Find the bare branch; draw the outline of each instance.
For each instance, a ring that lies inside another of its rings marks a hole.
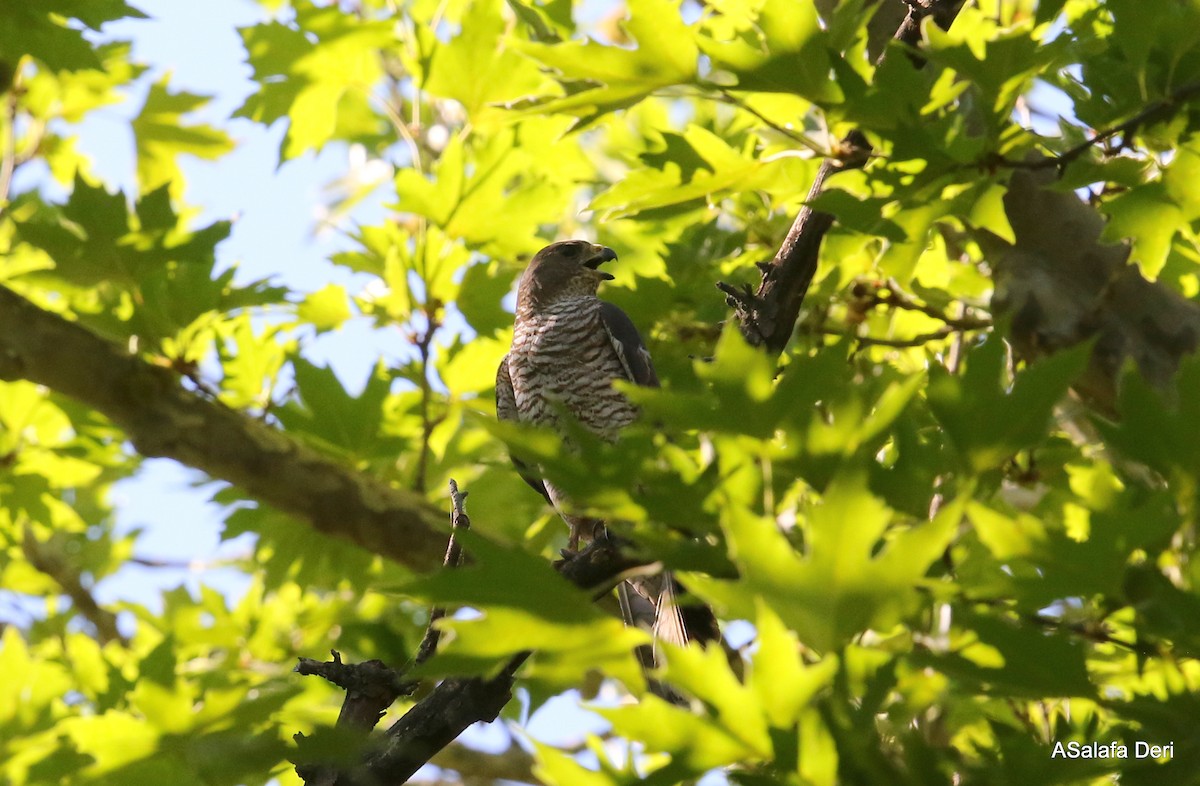
[[[331,650],[332,661],[322,662],[307,658],[299,658],[293,671],[304,676],[319,676],[347,691],[347,701],[343,704],[338,721],[338,726],[346,726],[364,733],[373,728],[383,713],[397,698],[412,692],[414,684],[403,681],[398,673],[378,660],[371,660],[355,664],[344,664],[338,651]]]
[[[452,505],[451,519],[452,529],[442,566],[447,569],[457,568],[462,562],[462,551],[456,535],[457,530],[470,529],[470,520],[465,511],[464,504],[467,492],[460,492],[456,481],[452,478],[449,483]],[[419,665],[427,661],[436,651],[440,638],[440,630],[435,623],[446,615],[445,608],[436,606],[430,609],[428,625],[415,658],[415,664]]]
[[[402,783],[473,723],[493,721],[510,699],[515,674],[532,653],[522,652],[512,657],[493,678],[453,678],[442,681],[388,730],[381,745],[375,748],[360,765],[342,773],[334,783],[340,786],[374,786],[378,784]],[[618,544],[610,540],[598,540],[573,557],[558,564],[559,572],[575,585],[593,592],[609,589],[617,578],[640,563],[621,552]]]
[[[873,291],[863,291],[858,294],[866,299],[866,307],[882,306],[918,312],[937,320],[956,330],[973,330],[991,327],[992,321],[988,318],[963,315],[959,316],[952,316],[929,304],[921,302],[907,292],[893,279],[889,279]]]
[[[335,728],[346,735],[340,740],[339,750],[344,754],[346,745],[360,750],[367,742],[367,736],[390,706],[398,697],[412,692],[416,683],[404,683],[397,673],[376,659],[356,664],[343,664],[339,651],[331,650],[332,661],[323,662],[301,657],[293,671],[305,676],[318,675],[347,691]],[[297,733],[292,736],[298,747],[295,757],[297,774],[310,786],[334,786],[340,774],[337,766],[326,761],[322,746],[302,733]]]
[[[780,134],[787,137],[802,147],[820,156],[829,155],[829,151],[800,133],[779,124],[759,111],[728,89],[723,88],[717,91],[716,96],[719,100],[737,107],[751,114],[765,125]]]
[[[826,158],[819,169],[805,202],[775,257],[765,268],[756,294],[733,298],[731,303],[743,334],[751,345],[761,346],[776,356],[783,351],[792,336],[804,298],[816,274],[820,245],[835,219],[831,214],[812,209],[811,205],[821,193],[827,178],[839,171],[861,167],[869,158],[871,150],[865,136],[856,130],[848,134],[833,157]],[[919,41],[920,21],[929,16],[943,29],[948,28],[962,4],[962,0],[927,0],[923,2],[910,2],[907,15],[895,34],[894,40],[911,47]],[[909,54],[920,65],[919,53]],[[721,290],[731,295],[726,285]]]
[[[84,584],[80,571],[65,555],[50,544],[39,542],[31,527],[27,524],[24,529],[21,545],[24,556],[32,567],[55,581],[70,600],[75,610],[95,628],[97,638],[101,645],[115,641],[125,645],[126,641],[118,630],[116,615],[100,606],[91,592]]]
[[[961,333],[961,329],[946,327],[927,333],[921,334],[908,338],[894,339],[859,335],[856,331],[837,328],[828,328],[822,327],[813,331],[825,335],[853,338],[858,344],[866,346],[880,346],[898,348],[907,348],[921,346],[933,341],[942,340]]]

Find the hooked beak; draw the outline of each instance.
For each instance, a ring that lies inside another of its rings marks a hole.
[[[599,266],[605,262],[616,260],[617,256],[616,252],[610,248],[603,246],[595,245],[592,247],[593,255],[586,264],[586,267],[597,271],[600,278],[604,280],[613,280],[614,276],[608,273],[599,271]]]

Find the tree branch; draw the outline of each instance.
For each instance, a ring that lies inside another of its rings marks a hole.
[[[449,483],[452,505],[451,519],[452,529],[443,561],[443,569],[455,569],[462,563],[462,550],[456,536],[457,530],[470,529],[470,520],[465,511],[464,504],[467,492],[460,492],[456,480],[451,479]],[[415,665],[420,665],[429,659],[436,652],[440,637],[440,629],[436,624],[438,620],[444,617],[446,612],[444,608],[436,606],[430,609],[428,625],[414,660]]]
[[[417,570],[426,570],[440,563],[446,538],[444,515],[415,492],[393,488],[322,455],[280,431],[182,388],[176,375],[129,354],[78,325],[43,309],[0,285],[0,380],[26,379],[79,401],[102,413],[123,429],[142,456],[169,457],[240,487],[254,497],[309,524],[321,533],[344,539]]]
[[[76,611],[95,628],[97,639],[101,645],[116,641],[123,646],[128,643],[118,630],[116,615],[99,605],[89,589],[85,587],[79,569],[71,563],[60,549],[56,549],[53,544],[38,541],[31,526],[27,524],[24,528],[21,544],[24,556],[32,567],[55,581],[70,600]]]
[[[931,332],[917,335],[907,338],[888,338],[859,335],[855,331],[836,328],[818,328],[813,331],[826,335],[838,337],[848,337],[853,339],[862,346],[878,346],[896,348],[908,348],[921,346],[933,341],[943,340],[967,330],[982,329],[983,326],[967,328],[958,328],[947,326]]]
[[[357,765],[343,770],[329,783],[338,786],[375,786],[404,783],[421,767],[475,722],[492,722],[511,698],[511,690],[517,672],[532,653],[527,651],[511,657],[494,677],[451,678],[444,680],[399,719]],[[622,553],[617,542],[599,539],[583,551],[558,565],[559,572],[575,585],[598,594],[609,591],[615,578],[639,565],[638,561]],[[321,774],[316,770],[310,770],[309,775]]]
[[[362,779],[360,774],[338,782],[339,786],[364,786],[375,783],[403,783],[437,752],[450,743],[470,725],[476,722],[494,720],[510,698],[515,674],[531,653],[525,652],[515,656],[492,678],[459,678],[445,680],[387,731],[386,744],[365,764],[369,779]],[[560,573],[575,585],[588,590],[609,589],[614,578],[637,565],[637,561],[622,554],[617,543],[610,540],[597,540],[582,552],[559,564]]]
[[[782,353],[793,333],[804,298],[816,274],[821,242],[835,220],[833,215],[809,207],[823,190],[826,179],[837,171],[861,167],[869,157],[870,147],[864,135],[856,129],[846,136],[833,158],[825,159],[819,169],[805,202],[773,260],[765,266],[757,292],[732,295],[728,284],[717,285],[727,294],[727,303],[733,308],[743,334],[751,345],[763,347],[774,355]],[[948,28],[962,4],[962,0],[912,0],[908,5],[908,13],[894,35],[894,40],[911,47],[919,41],[921,20],[930,16],[943,30]],[[920,64],[919,55],[913,54],[914,59]],[[882,63],[885,52],[876,63]]]
[[[1015,169],[1044,169],[1057,168],[1060,172],[1090,149],[1119,135],[1122,139],[1121,147],[1130,146],[1130,137],[1141,127],[1149,123],[1170,118],[1180,108],[1200,95],[1200,82],[1193,82],[1179,88],[1166,97],[1145,107],[1136,114],[1122,122],[1097,132],[1090,138],[1055,156],[1016,161],[997,156],[983,159],[979,165],[983,168],[993,168],[1000,166]]]

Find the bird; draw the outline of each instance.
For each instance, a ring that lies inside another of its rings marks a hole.
[[[649,351],[627,313],[598,297],[599,286],[614,277],[598,268],[618,256],[611,248],[581,240],[552,242],[534,256],[519,279],[517,291],[514,333],[511,348],[499,364],[496,380],[497,415],[500,420],[552,428],[564,436],[561,418],[564,413],[601,438],[615,442],[620,430],[638,420],[639,408],[612,384],[622,379],[646,387],[660,387]],[[714,615],[703,603],[679,603],[682,588],[669,572],[626,580],[617,589],[625,623],[650,630],[655,640],[683,646],[690,641],[719,641],[721,634]],[[567,495],[535,468],[514,456],[512,460],[522,478],[554,508],[570,528],[568,547],[573,553],[581,540],[591,540],[604,533],[605,521],[577,513]],[[641,647],[636,655],[648,670],[660,664],[661,655],[657,647]],[[650,680],[650,690],[678,704],[682,698],[668,686]]]

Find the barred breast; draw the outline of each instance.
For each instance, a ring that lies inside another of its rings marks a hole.
[[[615,432],[637,418],[637,408],[612,386],[613,380],[625,378],[624,368],[600,319],[600,300],[594,296],[561,300],[533,315],[518,315],[508,364],[520,420],[539,425],[555,425],[560,411],[569,413],[591,431],[607,437],[615,437]]]

